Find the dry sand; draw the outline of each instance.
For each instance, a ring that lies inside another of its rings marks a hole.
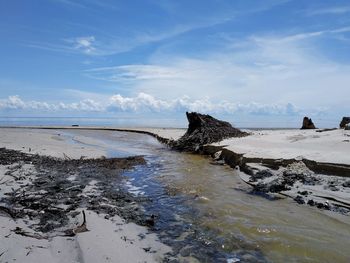
[[[272,130],[252,131],[250,136],[239,138],[235,138],[227,139],[212,145],[225,145],[225,148],[236,153],[242,154],[246,157],[252,157],[278,159],[307,159],[319,162],[346,164],[350,164],[350,131],[337,129],[332,131],[322,132],[316,132],[316,130]]]
[[[226,139],[220,142],[211,144],[211,145],[224,146],[224,148],[239,154],[244,154],[245,157],[252,157],[278,159],[298,159],[296,160],[307,159],[322,162],[344,164],[350,164],[350,130],[337,129],[331,131],[319,132],[312,130],[286,129],[284,130],[248,130],[252,134],[246,137]],[[184,129],[170,129],[148,128],[131,129],[130,130],[146,131],[167,139],[178,139],[187,131]]]
[[[15,150],[19,150],[26,153],[31,153],[62,158],[69,157],[74,159],[83,156],[90,158],[95,158],[100,157],[106,154],[105,150],[101,148],[87,145],[89,144],[94,145],[98,145],[99,142],[87,137],[78,135],[74,136],[76,141],[83,141],[87,144],[84,145],[71,141],[69,137],[65,135],[65,131],[59,130],[35,129],[0,128],[0,146]]]
[[[86,211],[88,232],[80,233],[73,237],[53,237],[49,239],[39,239],[22,236],[12,232],[16,227],[20,227],[26,231],[32,232],[20,218],[15,221],[4,214],[0,214],[0,262],[120,262],[156,262],[161,261],[162,255],[171,249],[159,242],[154,234],[148,234],[147,229],[132,223],[126,224],[121,217],[116,216],[108,220],[92,211]],[[107,154],[102,148],[80,144],[69,141],[62,131],[54,130],[7,129],[3,128],[0,131],[0,147],[51,156],[77,158],[84,156],[93,158]],[[21,181],[15,181],[5,175],[8,167],[0,164],[0,199],[4,193],[16,188],[30,180],[30,167],[24,166],[29,176]],[[81,135],[79,139],[92,145],[99,143]],[[149,249],[155,253],[146,252],[144,248]]]

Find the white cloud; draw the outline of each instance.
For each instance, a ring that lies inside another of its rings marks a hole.
[[[17,95],[13,95],[15,96],[10,96],[6,99],[0,99],[0,111],[21,111],[19,110],[31,111],[39,113],[42,111],[52,112],[59,111],[105,111],[101,104],[94,101],[90,99],[86,99],[78,102],[72,103],[62,103],[64,102],[56,103],[51,103],[39,101],[24,101]]]
[[[39,111],[54,112],[105,112],[103,113],[112,112],[145,113],[153,112],[161,114],[166,113],[183,113],[186,111],[195,111],[205,113],[230,114],[241,114],[266,115],[296,115],[300,110],[290,103],[284,104],[263,104],[253,102],[246,104],[231,102],[226,100],[215,102],[208,98],[192,100],[191,98],[185,96],[177,99],[164,100],[157,98],[145,93],[140,93],[134,97],[125,97],[119,94],[111,96],[107,101],[95,101],[91,99],[86,99],[81,101],[70,103],[65,103],[61,102],[55,103],[50,103],[39,101],[24,101],[18,96],[11,96],[6,99],[0,99],[0,111],[15,111],[20,112],[21,110],[41,113]]]
[[[137,92],[141,92],[156,96],[162,99],[180,98],[186,95],[202,101],[208,96],[214,101],[228,100],[242,103],[247,106],[251,101],[257,101],[265,105],[272,104],[280,104],[285,105],[291,102],[301,108],[306,106],[311,108],[332,107],[341,104],[347,105],[345,95],[348,91],[348,83],[350,83],[350,66],[333,61],[320,53],[314,43],[321,36],[327,36],[350,31],[349,27],[281,36],[274,35],[264,36],[252,36],[242,40],[226,38],[226,47],[221,51],[204,55],[199,59],[159,53],[153,56],[147,65],[136,64],[94,69],[84,72],[91,77],[112,81],[128,86]]]
[[[23,109],[25,107],[25,103],[19,98],[20,97],[16,95],[14,96],[9,96],[8,99],[2,100],[0,100],[0,110],[1,108],[8,109]]]

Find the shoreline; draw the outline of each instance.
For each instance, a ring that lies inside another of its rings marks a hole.
[[[234,168],[236,166],[251,162],[257,162],[268,165],[286,165],[295,161],[303,161],[308,168],[316,172],[333,174],[335,173],[340,175],[344,173],[348,173],[344,176],[350,176],[350,155],[343,154],[349,157],[343,162],[337,162],[332,159],[329,161],[320,161],[314,158],[304,157],[296,153],[285,153],[280,154],[276,152],[272,154],[261,151],[254,152],[251,148],[258,145],[250,145],[246,150],[243,146],[245,138],[231,138],[216,143],[208,144],[203,146],[203,154],[213,156],[217,153],[223,154],[222,158],[224,158],[228,165]],[[171,141],[179,139],[186,131],[186,129],[174,128],[121,128],[99,127],[81,127],[59,126],[0,126],[0,129],[27,129],[60,130],[80,130],[113,131],[139,133],[149,135],[157,139],[158,141],[167,145]],[[321,134],[315,130],[285,129],[276,129],[268,130],[264,130],[268,132],[284,131],[282,132],[291,131],[294,133],[314,133],[317,135]],[[258,129],[252,129],[252,135],[260,134],[262,130]],[[345,132],[350,142],[350,132]],[[241,140],[241,144],[237,147],[235,143]],[[330,131],[345,131],[340,129]],[[268,157],[264,156],[265,153]],[[294,154],[294,157],[290,155]]]

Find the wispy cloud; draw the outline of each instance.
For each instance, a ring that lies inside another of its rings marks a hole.
[[[159,53],[147,64],[132,64],[114,67],[96,68],[84,72],[84,74],[94,78],[115,82],[121,85],[131,86],[133,90],[159,96],[163,98],[174,98],[187,95],[193,98],[203,100],[206,95],[214,99],[218,99],[226,97],[245,104],[249,103],[253,99],[261,103],[266,104],[273,101],[285,104],[292,102],[299,106],[304,105],[309,105],[314,108],[345,103],[344,94],[349,90],[346,83],[350,83],[350,66],[338,63],[326,57],[307,40],[323,36],[350,31],[348,27],[335,29],[281,36],[252,36],[242,40],[232,39],[226,39],[226,48],[207,54],[200,59]],[[326,96],[332,86],[332,96]],[[313,101],[309,98],[318,98]]]
[[[350,6],[334,6],[330,7],[318,9],[315,9],[306,11],[306,14],[310,16],[319,15],[340,15],[345,14],[350,12]]]
[[[83,1],[77,2],[79,1],[67,0],[51,0],[51,1],[61,4],[67,5],[72,7],[85,8],[87,7],[81,3]]]
[[[86,54],[91,54],[95,52],[96,51],[95,42],[95,37],[93,36],[87,36],[85,37],[79,37],[72,39],[67,40],[67,42],[69,42],[73,44],[73,48]]]
[[[25,45],[29,47],[59,52],[78,53],[94,56],[108,56],[130,51],[138,47],[175,38],[194,31],[217,26],[227,23],[241,16],[265,11],[289,1],[290,0],[270,0],[263,3],[258,1],[255,8],[246,8],[240,9],[219,7],[213,12],[206,14],[200,14],[189,19],[179,19],[176,15],[174,18],[177,22],[167,26],[167,28],[157,27],[142,27],[130,29],[130,33],[126,36],[120,37],[110,32],[95,32],[96,28],[90,30],[95,33],[89,36],[83,36],[59,40],[55,43],[26,43]],[[68,5],[80,5],[87,8],[90,5],[101,5],[104,7],[109,7],[106,4],[91,0],[85,1],[81,5],[79,1],[68,0],[51,0]],[[173,4],[166,3],[158,4],[156,1],[155,4],[163,7],[166,6],[166,10],[171,13],[176,14],[173,8]],[[181,7],[186,9],[186,6]]]
[[[97,79],[114,82],[118,82],[125,83],[129,82],[132,83],[136,80],[143,81],[141,80],[164,79],[178,79],[185,78],[185,71],[180,71],[173,67],[162,66],[154,65],[146,65],[142,64],[138,65],[135,65],[129,65],[110,67],[105,67],[86,70],[85,69],[84,74],[90,77]]]
[[[275,44],[281,44],[296,43],[301,42],[301,41],[310,39],[324,36],[327,37],[333,37],[338,35],[341,33],[345,33],[350,32],[350,26],[345,26],[347,27],[342,27],[333,29],[323,30],[318,31],[304,32],[294,34],[283,36],[284,35],[276,36],[277,35],[258,37],[252,37],[251,39],[256,42],[267,42]]]

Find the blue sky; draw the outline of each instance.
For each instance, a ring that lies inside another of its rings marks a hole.
[[[336,125],[342,116],[350,115],[350,5],[350,1],[282,0],[226,0],[198,1],[142,0],[124,1],[80,0],[0,0],[0,116],[45,116],[136,117],[159,119],[160,126],[164,118],[171,118],[183,124],[185,110],[205,112],[233,122],[240,126],[298,126],[304,114],[313,117],[321,126]]]

